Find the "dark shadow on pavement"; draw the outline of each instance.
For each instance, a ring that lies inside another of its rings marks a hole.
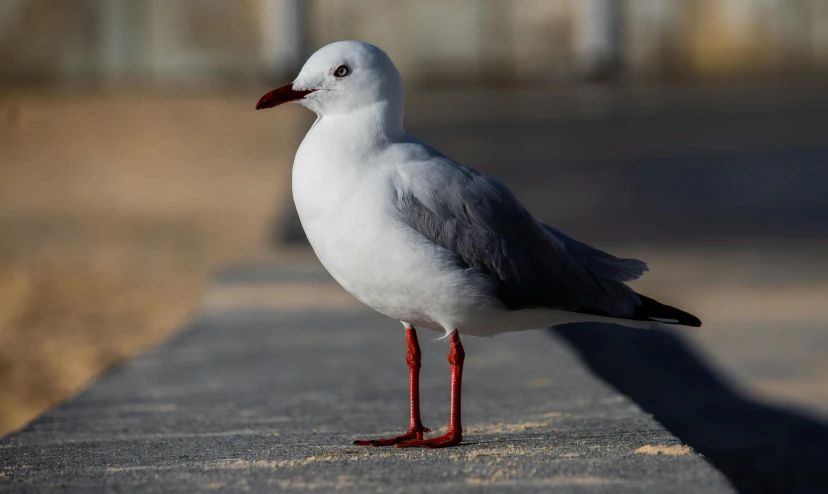
[[[728,478],[740,493],[811,493],[828,492],[828,425],[801,413],[761,402],[744,395],[711,369],[689,343],[673,330],[642,330],[609,324],[583,324],[563,326],[549,330],[573,347],[590,369],[601,378],[634,401],[686,444],[703,455]]]

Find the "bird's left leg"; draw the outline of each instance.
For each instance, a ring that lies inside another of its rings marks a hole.
[[[422,425],[420,414],[419,393],[419,374],[421,366],[421,354],[416,332],[415,328],[410,325],[406,325],[406,332],[408,351],[406,355],[406,360],[409,368],[410,376],[410,427],[406,433],[397,437],[369,440],[356,441],[352,444],[362,446],[381,446],[394,445],[407,440],[418,440],[423,439],[423,433],[432,431]]]
[[[397,443],[395,447],[414,447],[439,448],[453,446],[459,444],[462,440],[461,407],[461,394],[462,372],[465,353],[458,332],[454,331],[450,334],[451,348],[448,358],[451,368],[450,422],[447,433],[441,436],[428,439],[415,439],[403,442]]]

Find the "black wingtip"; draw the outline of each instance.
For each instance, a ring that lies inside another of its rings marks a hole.
[[[637,307],[632,319],[643,320],[694,327],[701,327],[702,323],[698,317],[674,307],[663,304],[643,295],[638,294],[641,301],[641,305]]]

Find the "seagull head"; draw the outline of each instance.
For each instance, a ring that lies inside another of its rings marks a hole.
[[[295,101],[323,116],[345,114],[376,106],[402,112],[403,102],[403,90],[401,76],[387,54],[376,46],[356,41],[340,41],[328,45],[315,52],[305,63],[298,76],[292,83],[270,91],[259,100],[256,106],[256,110],[274,107],[284,103]]]

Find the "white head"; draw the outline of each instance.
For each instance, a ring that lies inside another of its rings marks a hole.
[[[322,116],[346,114],[373,107],[382,112],[398,113],[401,120],[404,100],[401,76],[387,54],[376,46],[356,41],[339,41],[321,48],[308,59],[293,83],[276,89],[268,93],[259,100],[256,109],[270,108],[291,101],[296,101]]]

